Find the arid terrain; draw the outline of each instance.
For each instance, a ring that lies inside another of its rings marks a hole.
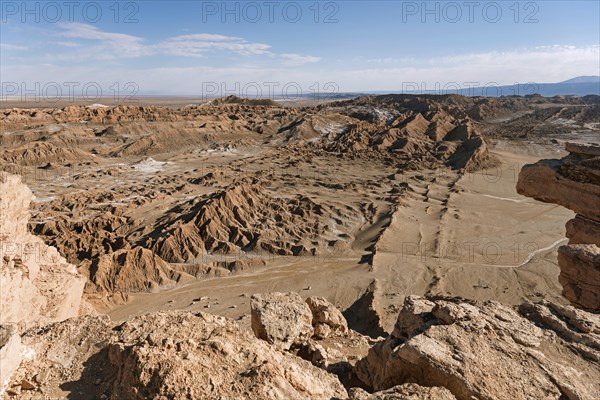
[[[5,190],[0,207],[3,267],[15,269],[28,262],[39,263],[46,287],[36,284],[45,305],[2,293],[3,327],[3,347],[16,331],[24,348],[30,349],[10,379],[2,375],[5,398],[154,399],[212,398],[341,399],[592,399],[600,397],[600,320],[591,297],[565,296],[558,249],[571,238],[564,226],[578,214],[590,219],[586,244],[596,241],[598,221],[585,210],[534,194],[516,192],[520,172],[527,163],[586,154],[571,171],[588,171],[583,184],[598,185],[597,150],[566,150],[565,143],[600,143],[600,97],[478,97],[389,95],[309,104],[291,104],[231,97],[183,105],[167,98],[162,105],[77,104],[60,107],[0,104],[0,162]],[[8,272],[3,276],[2,291],[12,290],[18,280]],[[502,369],[495,378],[485,374],[485,361]],[[52,284],[54,270],[66,275]],[[47,246],[55,247],[58,253],[48,256]],[[205,371],[224,369],[213,377]],[[40,316],[24,316],[34,309]]]

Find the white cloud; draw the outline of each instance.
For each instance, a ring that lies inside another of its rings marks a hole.
[[[1,50],[10,51],[8,50],[17,51],[24,51],[29,49],[28,47],[21,45],[12,44],[8,43],[0,43],[0,48]]]
[[[127,58],[155,55],[187,57],[200,57],[220,52],[226,52],[244,56],[260,56],[279,57],[284,66],[297,66],[317,62],[321,59],[318,57],[287,53],[279,55],[270,51],[271,45],[263,43],[250,42],[243,38],[218,34],[202,33],[181,35],[168,38],[153,44],[148,43],[141,37],[124,34],[103,31],[95,26],[79,23],[66,23],[59,25],[62,30],[59,35],[68,38],[94,42],[84,46],[80,43],[73,41],[54,42],[62,47],[82,47],[75,53],[54,54],[52,59],[67,61],[65,60],[81,61],[90,57],[104,61],[111,60],[116,60],[122,57]]]
[[[71,22],[72,23],[64,23],[59,25],[63,30],[60,35],[67,38],[88,40],[97,42],[94,52],[99,52],[116,51],[120,56],[129,57],[137,57],[151,54],[152,52],[149,46],[145,45],[143,38],[126,34],[109,32],[103,31],[95,26],[87,24]]]
[[[319,57],[288,52],[277,54],[268,44],[251,42],[243,38],[207,33],[189,34],[171,37],[151,44],[141,37],[102,31],[95,27],[82,24],[63,25],[61,36],[69,39],[67,43],[81,44],[78,48],[62,45],[62,49],[42,57],[35,51],[27,58],[11,58],[12,62],[1,64],[3,80],[20,82],[45,81],[97,80],[107,87],[113,82],[137,81],[141,91],[161,90],[174,94],[199,93],[203,82],[217,82],[229,87],[237,83],[262,82],[298,83],[305,89],[316,83],[336,82],[341,91],[401,90],[408,84],[417,83],[426,90],[434,90],[449,83],[485,85],[492,82],[500,85],[533,82],[556,82],[582,75],[597,75],[600,57],[600,46],[549,45],[503,51],[472,52],[442,56],[412,58],[383,54],[381,58],[365,59],[354,53],[336,63],[324,65]],[[216,52],[250,56],[231,65],[211,68],[203,67],[177,67],[161,68],[160,64],[141,69],[124,63],[122,59],[150,55],[172,59],[176,57],[208,57]],[[57,68],[40,67],[41,63],[53,63]],[[309,68],[302,68],[303,65],[316,64]],[[3,49],[10,45],[3,43]]]
[[[156,48],[165,53],[170,55],[181,56],[201,56],[207,52],[212,50],[232,52],[241,55],[258,55],[269,54],[270,45],[261,43],[251,43],[241,38],[214,34],[209,34],[203,33],[201,34],[192,34],[173,37],[159,43]]]
[[[81,44],[71,41],[58,41],[53,43],[60,46],[74,48],[81,47]]]
[[[310,56],[305,56],[297,54],[291,53],[285,53],[280,55],[280,57],[283,61],[283,64],[289,66],[297,66],[319,62],[321,59],[320,57]]]
[[[465,87],[474,83],[481,85],[493,82],[502,85],[507,84],[536,82],[540,83],[560,81],[581,75],[597,75],[600,57],[600,46],[596,45],[579,47],[568,45],[550,45],[504,51],[494,51],[415,59],[397,59],[383,60],[385,67],[372,67],[338,71],[336,79],[345,85],[356,81],[351,90],[400,90],[411,83],[425,84],[426,90],[436,90],[436,85],[443,86],[453,82]]]

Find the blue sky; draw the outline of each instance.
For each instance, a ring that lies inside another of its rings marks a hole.
[[[107,94],[115,81],[121,87],[133,81],[141,93],[198,94],[205,90],[236,91],[252,82],[263,90],[280,91],[284,86],[294,85],[305,93],[312,90],[324,91],[399,90],[415,84],[430,90],[451,83],[466,85],[497,83],[555,82],[576,76],[600,74],[600,1],[430,1],[261,1],[251,2],[173,1],[73,2],[6,2],[2,3],[0,42],[1,81],[27,85],[74,82],[84,85],[92,81]]]

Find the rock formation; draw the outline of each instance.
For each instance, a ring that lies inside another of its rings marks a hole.
[[[563,294],[573,305],[591,310],[600,310],[600,146],[566,143],[566,149],[571,154],[560,160],[543,160],[531,165],[527,165],[521,170],[517,187],[519,193],[542,201],[561,205],[577,212],[576,217],[567,223],[566,233],[570,244],[560,247],[558,260],[561,271],[559,280],[563,287]]]
[[[138,292],[171,287],[178,283],[183,283],[193,278],[192,276],[174,268],[149,250],[141,247],[119,250],[113,253],[101,255],[90,267],[90,281],[97,286],[99,291],[114,292]]]
[[[439,387],[423,387],[413,383],[409,383],[407,384],[401,385],[382,391],[371,394],[359,388],[353,388],[349,390],[349,400],[455,400],[455,398],[449,390]]]
[[[29,354],[10,379],[6,393],[11,399],[66,398],[141,399],[152,398],[185,399],[224,398],[270,399],[411,400],[466,400],[563,399],[594,400],[600,392],[600,316],[569,306],[561,306],[545,302],[527,303],[513,309],[492,301],[483,303],[469,302],[456,298],[427,299],[415,296],[407,296],[392,334],[372,347],[359,363],[334,362],[338,353],[353,351],[347,339],[361,336],[350,331],[321,338],[308,338],[310,325],[323,321],[337,325],[344,323],[324,299],[310,299],[313,310],[324,311],[313,318],[310,308],[295,294],[274,293],[255,296],[253,311],[261,313],[263,329],[268,332],[288,332],[286,342],[269,343],[254,336],[231,319],[198,312],[170,311],[142,315],[120,324],[112,323],[106,316],[84,316],[27,331],[21,339]],[[301,341],[298,353],[284,349],[299,330],[291,316],[307,319]],[[328,357],[330,362],[305,361],[308,347],[315,349],[312,355]],[[11,335],[0,329],[2,343]]]
[[[116,326],[108,318],[87,316],[51,325],[43,329],[29,331],[23,338],[24,345],[31,349],[33,356],[22,363],[9,384],[10,395],[29,400],[34,393],[43,393],[46,398],[66,398],[74,395],[78,398],[133,399],[163,398],[168,399],[285,399],[328,400],[334,398],[346,399],[346,391],[336,377],[291,354],[279,351],[264,341],[258,339],[229,319],[204,313],[174,312],[160,312],[138,317]]]
[[[251,297],[251,324],[254,334],[259,338],[282,349],[287,350],[297,341],[311,337],[313,333],[313,328],[312,323],[313,315],[310,308],[297,293],[271,293],[267,294],[257,294]]]
[[[29,328],[67,319],[78,315],[86,279],[78,274],[74,265],[70,264],[52,247],[45,245],[43,241],[28,232],[27,224],[29,219],[29,204],[33,197],[31,191],[21,182],[20,177],[0,172],[0,343],[0,361],[2,365],[0,377],[0,385],[9,377],[12,371],[19,364],[21,355],[20,333]]]
[[[348,328],[347,321],[339,310],[325,299],[321,297],[311,296],[306,301],[313,315],[312,323],[314,327],[314,335],[320,338],[325,338],[333,334],[339,333],[343,334],[348,332]]]
[[[298,399],[328,399],[345,397],[345,389],[334,377],[302,360],[276,350],[247,331],[240,329],[233,320],[207,314],[173,313],[157,313],[152,315],[131,320],[119,327],[118,341],[109,348],[109,360],[118,370],[112,394],[113,399],[144,399],[152,397],[179,399],[197,398]]]
[[[154,232],[167,232],[152,244],[152,248],[163,260],[174,263],[181,263],[206,254],[215,253],[238,254],[242,251],[259,251],[282,255],[314,255],[330,241],[338,238],[329,225],[329,216],[343,214],[353,221],[359,221],[358,211],[350,207],[333,204],[320,204],[306,196],[298,196],[294,198],[272,198],[260,182],[233,184],[223,191],[203,197],[198,196],[183,204],[177,206],[173,214],[164,218],[154,228]],[[350,231],[350,227],[340,223],[338,228],[346,233]]]
[[[356,369],[358,376],[366,385],[375,390],[383,390],[412,381],[425,386],[443,386],[459,400],[478,399],[596,399],[600,391],[600,317],[568,306],[564,307],[546,303],[525,303],[516,310],[496,302],[470,303],[455,299],[430,300],[410,295],[405,301],[392,334],[384,341],[374,346],[366,358],[358,363]]]
[[[33,197],[31,191],[21,182],[20,177],[3,173],[0,177],[0,238],[2,254],[0,275],[1,281],[1,301],[0,324],[16,324],[20,331],[28,328],[66,319],[78,314],[85,279],[77,273],[74,265],[70,264],[52,247],[46,246],[43,241],[28,232],[27,224],[29,217],[29,204]]]

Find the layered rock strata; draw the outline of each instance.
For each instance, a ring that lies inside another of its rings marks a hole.
[[[527,165],[521,170],[517,187],[518,193],[545,202],[558,204],[572,210],[577,213],[575,218],[567,222],[566,235],[570,243],[559,248],[558,260],[561,271],[559,280],[563,287],[563,294],[573,305],[590,310],[600,310],[600,146],[568,143],[565,149],[571,153],[560,160],[542,160],[534,164]]]

